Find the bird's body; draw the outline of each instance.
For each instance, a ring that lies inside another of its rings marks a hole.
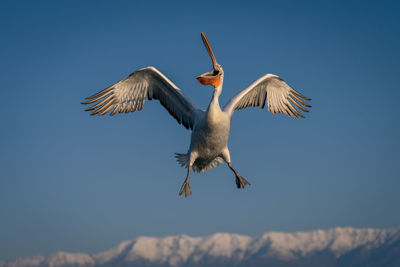
[[[186,180],[182,186],[179,195],[183,194],[187,197],[192,193],[189,184],[190,173],[192,169],[199,172],[214,168],[224,161],[235,174],[237,188],[243,188],[249,183],[233,168],[228,147],[228,141],[230,130],[230,125],[234,111],[245,107],[256,106],[264,107],[268,95],[268,109],[273,113],[282,113],[294,117],[303,116],[293,105],[302,110],[308,112],[303,106],[310,107],[304,100],[310,100],[299,93],[286,84],[281,78],[275,75],[269,74],[263,76],[233,98],[221,109],[219,102],[219,97],[222,92],[224,73],[222,68],[216,61],[207,38],[202,32],[203,41],[210,55],[214,66],[213,71],[202,75],[197,78],[202,85],[212,85],[214,89],[213,95],[207,110],[201,110],[194,106],[186,97],[179,88],[154,67],[149,67],[141,69],[102,91],[87,98],[86,104],[98,102],[86,111],[94,110],[91,115],[103,115],[109,112],[112,116],[117,113],[130,112],[141,110],[146,98],[150,100],[157,99],[179,123],[192,130],[190,147],[186,153],[182,154],[176,153],[176,157],[179,163],[188,169]]]
[[[218,103],[211,103],[209,107],[205,112],[199,113],[198,118],[191,135],[191,142],[187,157],[191,155],[196,158],[193,164],[194,164],[193,168],[197,171],[204,171],[212,167],[212,163],[214,162],[218,165],[222,160],[223,151],[229,149],[227,147],[230,129],[230,119],[228,115],[222,111]]]

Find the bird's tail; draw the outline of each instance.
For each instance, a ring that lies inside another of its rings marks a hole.
[[[198,159],[196,159],[192,167],[195,172],[204,172],[210,169],[212,169],[216,167],[221,163],[223,162],[223,158],[221,157],[216,157],[216,158],[206,161]],[[180,165],[183,167],[188,168],[189,164],[189,156],[190,155],[186,154],[175,153],[175,157]]]
[[[189,164],[189,158],[188,154],[175,153],[175,157],[180,165],[187,168]]]

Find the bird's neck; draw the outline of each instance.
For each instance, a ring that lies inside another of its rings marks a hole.
[[[212,117],[217,113],[221,111],[221,109],[219,103],[219,97],[222,92],[222,84],[218,85],[220,86],[214,88],[213,96],[212,97],[211,101],[207,110],[208,115]]]
[[[219,96],[221,95],[222,91],[222,84],[218,85],[220,86],[214,88],[213,96],[212,97],[209,107],[212,106],[217,105],[219,108]]]

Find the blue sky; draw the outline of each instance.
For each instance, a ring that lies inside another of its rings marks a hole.
[[[219,232],[232,232],[255,236],[267,231],[297,231],[340,226],[371,227],[394,227],[400,225],[400,139],[399,108],[400,33],[399,4],[395,1],[272,1],[259,1],[203,3],[197,2],[150,3],[127,1],[102,2],[60,1],[1,1],[0,6],[0,75],[2,98],[0,109],[0,260],[39,254],[43,255],[60,250],[92,253],[107,249],[124,240],[143,235],[161,236],[178,234],[203,235]],[[210,60],[200,38],[201,30],[207,34],[217,59],[225,71],[224,89],[220,102],[224,103],[264,73],[278,74],[299,91],[312,99],[312,108],[306,119],[296,120],[255,108],[236,112],[233,119],[229,144],[233,165],[253,186],[241,191],[235,189],[234,176],[225,164],[205,174],[193,174],[191,181],[193,195],[188,200],[177,196],[186,172],[174,161],[173,152],[187,152],[191,133],[175,122],[158,102],[147,102],[143,111],[114,117],[89,117],[80,102],[86,97],[117,81],[136,69],[151,65],[155,66],[180,87],[197,106],[205,109],[212,94],[211,88],[199,85],[194,77],[211,69]]]

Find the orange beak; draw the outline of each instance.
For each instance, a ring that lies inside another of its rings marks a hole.
[[[196,78],[199,82],[200,83],[204,85],[211,85],[215,87],[219,87],[221,77],[219,76],[217,68],[217,62],[216,60],[210,44],[206,36],[202,31],[201,36],[204,44],[209,54],[212,61],[213,66],[213,70],[210,72],[205,73],[201,75]]]
[[[200,84],[205,85],[211,85],[215,87],[218,87],[220,84],[220,76],[218,75],[215,76],[210,73],[206,73],[201,75],[196,78],[199,82]]]

